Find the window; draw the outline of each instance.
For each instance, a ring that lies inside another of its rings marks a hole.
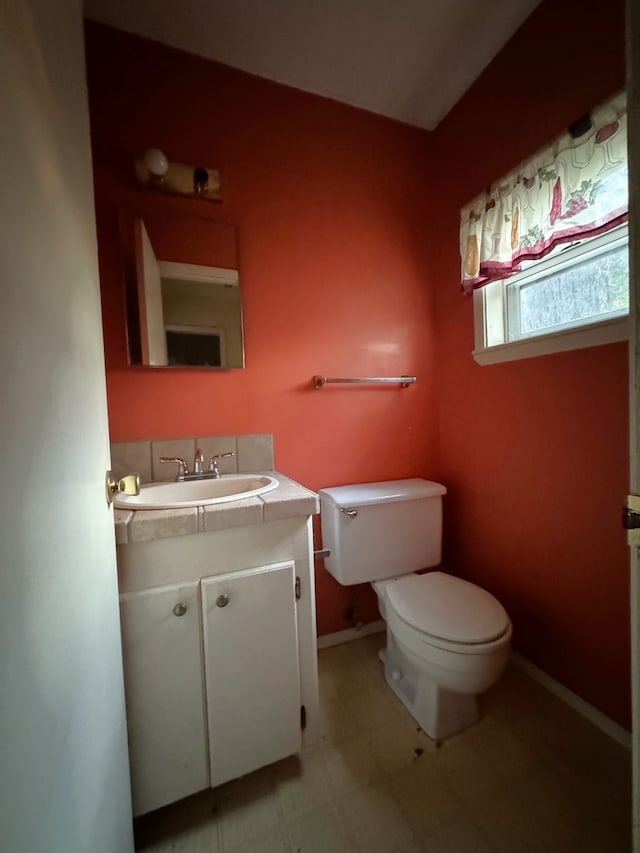
[[[552,142],[485,189],[461,209],[460,226],[461,283],[464,293],[473,293],[475,324],[474,358],[481,365],[618,341],[627,339],[629,299],[627,117],[625,93],[618,93],[577,121]]]
[[[508,341],[570,328],[599,320],[623,316],[628,312],[629,302],[628,280],[629,276],[628,243],[626,236],[609,235],[596,246],[590,241],[565,250],[548,268],[525,273],[510,280],[506,287]]]
[[[476,347],[473,355],[479,363],[486,364],[624,340],[628,335],[629,280],[628,235],[626,226],[605,235],[562,248],[541,261],[530,262],[525,270],[507,279],[495,281],[474,293],[474,304],[476,331]]]
[[[628,229],[624,226],[604,235],[559,248],[543,260],[528,262],[522,271],[508,278],[492,282],[474,293],[474,305],[476,336],[474,358],[482,365],[624,340],[628,333],[629,281]]]

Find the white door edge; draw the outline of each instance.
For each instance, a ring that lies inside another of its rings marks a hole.
[[[637,3],[629,1],[627,5],[627,74],[628,84],[630,205],[631,212],[629,249],[630,253],[630,339],[629,356],[630,390],[630,493],[640,494],[640,361],[640,221],[637,214],[640,209],[640,9]],[[632,714],[632,800],[633,850],[640,853],[640,583],[638,577],[640,566],[640,554],[637,546],[630,546],[631,656]]]

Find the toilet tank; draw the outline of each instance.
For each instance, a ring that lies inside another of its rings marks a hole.
[[[319,490],[323,547],[331,550],[331,555],[325,559],[326,569],[343,585],[353,585],[407,574],[440,564],[441,558],[442,518],[442,498],[447,489],[440,484],[422,479],[399,480],[344,486]]]

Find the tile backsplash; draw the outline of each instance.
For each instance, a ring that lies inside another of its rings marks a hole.
[[[218,453],[233,452],[235,456],[218,460],[220,473],[229,473],[274,470],[274,440],[272,434],[255,434],[251,435],[198,437],[169,440],[149,440],[130,442],[112,442],[111,447],[112,470],[117,478],[129,473],[139,473],[142,482],[174,481],[177,471],[176,463],[160,463],[160,457],[182,457],[192,471],[196,448],[202,449],[206,467],[211,456]]]

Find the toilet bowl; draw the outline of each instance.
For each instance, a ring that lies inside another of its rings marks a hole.
[[[444,486],[430,481],[413,479],[332,488],[320,491],[323,545],[332,552],[325,565],[339,582],[347,585],[370,581],[377,594],[380,611],[387,625],[387,645],[381,656],[384,662],[386,682],[428,735],[438,740],[452,735],[478,720],[477,696],[497,682],[508,658],[512,628],[504,608],[490,593],[471,583],[439,571],[416,572],[440,565],[441,550],[442,495],[447,492]]]
[[[439,740],[456,733],[480,719],[476,697],[497,682],[508,659],[512,629],[507,614],[497,600],[483,589],[458,578],[435,571],[373,583],[381,613],[387,624],[387,647],[382,656],[387,683],[430,737]]]

